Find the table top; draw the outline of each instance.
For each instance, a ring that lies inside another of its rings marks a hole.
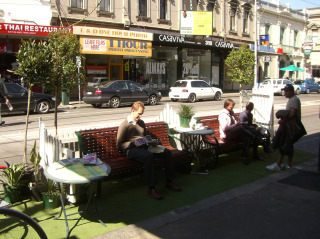
[[[179,133],[182,133],[190,135],[208,135],[216,133],[214,132],[216,131],[210,128],[205,126],[205,127],[198,129],[194,130],[191,128],[186,128],[178,127],[174,128],[175,131]]]
[[[107,164],[102,162],[101,160],[97,159],[97,166],[84,166],[83,163],[66,166],[61,165],[58,161],[51,164],[46,168],[45,167],[44,173],[47,178],[59,183],[76,184],[82,184],[89,183],[107,176],[110,174],[111,170],[110,166]]]

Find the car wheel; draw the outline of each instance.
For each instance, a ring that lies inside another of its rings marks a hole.
[[[320,93],[320,87],[318,90],[318,93]]]
[[[196,100],[196,95],[194,94],[190,94],[189,98],[188,99],[189,102],[194,103]]]
[[[179,99],[175,99],[171,98],[172,103],[173,102],[177,102],[178,100]]]
[[[310,93],[310,89],[308,88],[306,91],[307,95],[308,94]]]
[[[281,95],[284,96],[285,94],[284,90],[281,90]]]
[[[157,97],[155,95],[151,95],[149,98],[149,104],[152,105],[156,105],[157,103]]]
[[[38,102],[36,106],[36,112],[38,113],[45,114],[43,113],[48,113],[50,109],[50,103],[48,101],[44,100],[39,102]]]
[[[299,88],[296,90],[296,94],[299,95],[301,91]]]
[[[92,104],[93,108],[101,108],[102,106],[102,104]]]
[[[117,97],[112,97],[110,101],[110,107],[113,108],[118,108],[120,105],[120,99]]]
[[[215,100],[221,100],[221,92],[216,92],[215,96]]]

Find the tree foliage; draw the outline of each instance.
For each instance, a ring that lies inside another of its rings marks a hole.
[[[75,88],[78,83],[78,79],[82,79],[82,71],[78,71],[76,60],[77,56],[81,57],[80,47],[80,43],[77,37],[67,30],[61,30],[49,34],[48,43],[48,48],[52,61],[50,72],[50,78],[43,82],[46,89],[53,91],[57,100],[60,96],[62,91],[69,91]],[[56,100],[55,111],[55,121],[54,119],[55,132],[57,135],[57,102]]]
[[[52,61],[51,55],[46,42],[42,41],[38,42],[38,43],[31,39],[26,41],[22,40],[19,51],[17,54],[17,62],[19,65],[18,69],[14,73],[22,77],[24,84],[28,89],[28,101],[26,121],[25,131],[24,148],[24,164],[27,160],[27,136],[29,116],[30,108],[31,92],[31,88],[35,82],[42,82],[48,80],[50,77],[50,69]]]
[[[242,45],[241,44],[240,49],[233,49],[226,59],[225,62],[227,76],[232,82],[236,82],[240,84],[249,84],[253,82],[254,78],[255,57],[253,52],[249,49],[247,45]]]

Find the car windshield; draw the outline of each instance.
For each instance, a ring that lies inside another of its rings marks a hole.
[[[187,81],[176,81],[173,85],[172,87],[186,87],[187,85]]]
[[[270,80],[264,80],[262,84],[266,84],[264,85],[270,84]]]
[[[303,80],[298,80],[293,83],[296,84],[300,85],[305,83],[305,81]]]

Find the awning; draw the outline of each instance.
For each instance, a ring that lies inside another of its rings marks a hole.
[[[258,45],[258,54],[261,55],[278,55],[273,47],[264,45]],[[249,44],[251,50],[254,51],[255,49],[255,45],[253,44]]]

